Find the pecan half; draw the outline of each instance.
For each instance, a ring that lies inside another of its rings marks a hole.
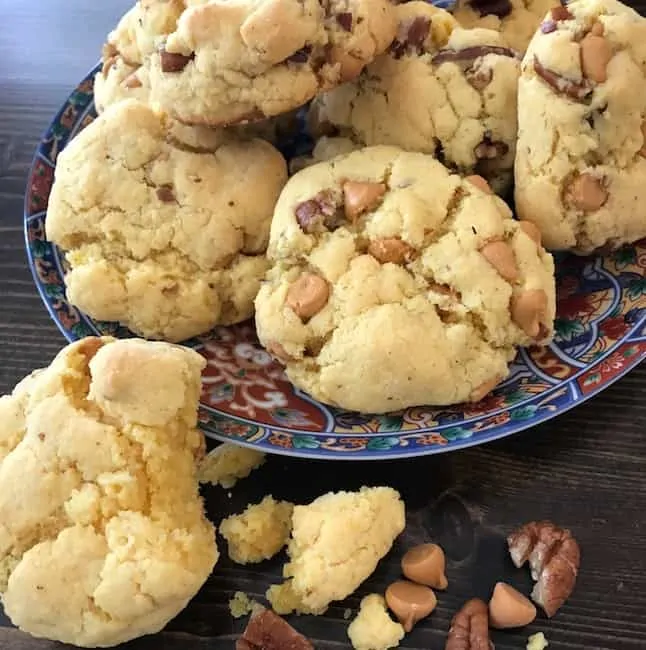
[[[491,650],[491,644],[489,636],[488,613],[487,605],[481,599],[473,599],[466,602],[453,618],[448,635],[445,650]]]
[[[588,99],[593,90],[589,83],[585,81],[577,81],[568,79],[545,67],[541,64],[535,55],[533,67],[536,73],[540,78],[557,92],[566,96],[578,102],[583,103]]]
[[[511,534],[507,539],[512,562],[519,568],[529,561],[532,578],[537,582],[531,595],[533,600],[543,608],[548,617],[553,617],[573,591],[580,563],[580,550],[578,544],[571,534],[569,530],[563,529],[548,521],[528,523]]]

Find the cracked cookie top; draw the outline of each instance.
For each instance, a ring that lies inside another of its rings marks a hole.
[[[383,146],[371,147],[303,169],[289,180],[276,206],[268,251],[273,266],[256,299],[256,324],[261,343],[283,363],[292,382],[323,402],[358,411],[383,412],[421,404],[446,404],[479,399],[508,373],[507,365],[519,345],[530,345],[551,339],[555,306],[552,257],[543,250],[535,227],[514,221],[508,208],[490,189],[482,177],[460,178],[428,155]]]
[[[466,28],[483,28],[499,31],[509,46],[520,52],[525,51],[533,35],[547,11],[557,4],[558,0],[458,0],[457,5],[452,13],[460,25]]]
[[[516,137],[516,95],[520,61],[497,32],[479,29],[462,30],[448,13],[422,2],[412,2],[397,6],[398,32],[388,52],[370,64],[356,80],[317,97],[310,110],[310,125],[314,136],[338,134],[365,145],[393,145],[409,150],[433,154],[448,166],[464,174],[476,173],[485,177],[497,192],[503,193],[511,183]]]
[[[212,0],[188,7],[182,14],[173,33],[169,35],[164,44],[150,59],[152,98],[175,118],[186,123],[217,126],[255,120],[276,115],[303,105],[321,90],[333,87],[357,76],[364,66],[387,48],[395,34],[394,12],[389,0],[238,0],[234,2]]]
[[[600,249],[611,249],[646,236],[646,220],[643,215],[646,188],[643,182],[646,171],[646,114],[643,98],[646,93],[646,20],[624,5],[613,0],[583,0],[550,10],[524,56],[519,87],[519,131],[515,194],[517,211],[521,217],[532,221],[539,227],[549,248],[587,254]]]
[[[269,143],[259,140],[244,140],[222,133],[222,143],[212,152],[197,152],[176,141],[166,119],[144,105],[129,99],[110,108],[69,143],[58,159],[55,181],[49,202],[47,232],[50,239],[65,250],[70,269],[66,276],[68,300],[96,319],[120,322],[145,337],[177,341],[205,332],[216,324],[229,324],[251,317],[254,297],[267,264],[265,253],[273,208],[287,177],[285,160]]]

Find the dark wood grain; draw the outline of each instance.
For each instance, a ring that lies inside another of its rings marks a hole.
[[[450,618],[465,599],[475,595],[487,598],[495,581],[502,578],[528,591],[531,583],[526,571],[514,570],[505,552],[504,536],[510,529],[530,519],[548,518],[570,527],[582,545],[583,563],[576,593],[552,621],[541,618],[526,630],[493,635],[498,650],[523,649],[529,633],[544,631],[552,648],[624,650],[646,648],[646,587],[646,367],[642,366],[594,399],[554,421],[501,442],[433,458],[383,463],[328,463],[272,458],[263,468],[233,489],[231,499],[223,489],[207,488],[205,494],[209,515],[215,522],[268,493],[302,503],[330,489],[352,489],[364,484],[390,484],[402,491],[409,511],[406,531],[372,577],[347,602],[333,606],[325,616],[294,618],[293,624],[313,639],[317,649],[347,648],[345,608],[356,610],[360,597],[373,590],[382,591],[397,574],[402,549],[421,541],[435,539],[447,548],[450,590],[440,595],[437,612],[405,639],[402,648],[443,649]],[[128,1],[49,0],[40,3],[0,0],[0,299],[0,394],[35,367],[46,365],[65,342],[49,318],[33,286],[24,251],[21,216],[25,178],[38,137],[71,88],[95,61],[106,32],[128,5]],[[226,602],[238,588],[260,598],[269,585],[279,579],[282,557],[250,569],[235,566],[223,558],[205,587],[188,608],[159,635],[123,646],[131,650],[231,649],[244,624],[230,618]],[[61,645],[33,639],[10,627],[0,627],[0,648],[15,650],[53,650]]]

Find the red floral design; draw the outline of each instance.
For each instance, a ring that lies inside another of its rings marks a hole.
[[[426,446],[435,445],[445,445],[449,443],[441,434],[434,433],[432,434],[424,434],[416,437],[415,439],[418,444]]]
[[[625,321],[623,317],[613,317],[605,320],[600,324],[600,329],[603,336],[616,340],[620,339],[625,333],[629,329],[629,325]]]
[[[34,166],[33,172],[30,179],[29,191],[28,212],[31,215],[46,210],[49,196],[54,179],[54,170],[48,165],[41,160],[37,160]]]
[[[269,435],[268,440],[269,444],[279,447],[284,448],[292,448],[292,438],[290,434],[277,433],[275,432]]]

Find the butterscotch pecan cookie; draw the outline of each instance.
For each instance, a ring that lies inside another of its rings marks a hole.
[[[483,178],[464,179],[453,174],[431,156],[383,146],[367,148],[302,170],[289,180],[276,206],[268,253],[274,265],[256,300],[256,325],[262,344],[284,364],[292,382],[321,401],[357,411],[382,412],[420,404],[447,404],[481,398],[509,373],[507,366],[517,347],[550,340],[555,307],[553,258],[543,250],[533,225],[515,222],[505,203],[491,192]]]
[[[496,192],[504,192],[511,184],[516,138],[516,96],[520,62],[514,51],[508,48],[498,32],[483,29],[465,30],[459,28],[449,13],[422,2],[411,2],[396,7],[399,24],[398,33],[388,52],[370,64],[355,81],[324,94],[314,101],[310,113],[311,128],[315,136],[336,133],[366,145],[386,144],[435,155],[447,165],[465,174],[477,173],[487,179]]]
[[[72,140],[59,156],[54,186],[49,200],[47,227],[48,238],[64,249],[70,268],[65,279],[68,300],[92,317],[122,323],[145,337],[177,341],[202,333],[217,324],[231,324],[252,316],[254,298],[267,265],[265,253],[273,208],[286,179],[286,165],[282,155],[268,143],[260,140],[240,140],[231,135],[212,152],[198,152],[178,144],[167,121],[145,105],[129,99],[110,108]]]
[[[213,0],[188,7],[181,15],[175,31],[168,36],[162,48],[150,57],[152,98],[177,119],[186,123],[219,126],[277,115],[303,105],[318,92],[356,77],[365,65],[386,49],[395,35],[395,19],[390,0],[243,0],[234,3],[223,0]]]
[[[518,216],[534,223],[541,231],[547,247],[587,254],[597,249],[611,249],[646,236],[646,218],[643,206],[646,199],[646,111],[643,98],[646,93],[646,67],[643,50],[646,39],[646,20],[631,9],[614,0],[582,0],[552,10],[546,17],[531,43],[523,61],[519,90],[519,133],[515,175],[515,198]]]

